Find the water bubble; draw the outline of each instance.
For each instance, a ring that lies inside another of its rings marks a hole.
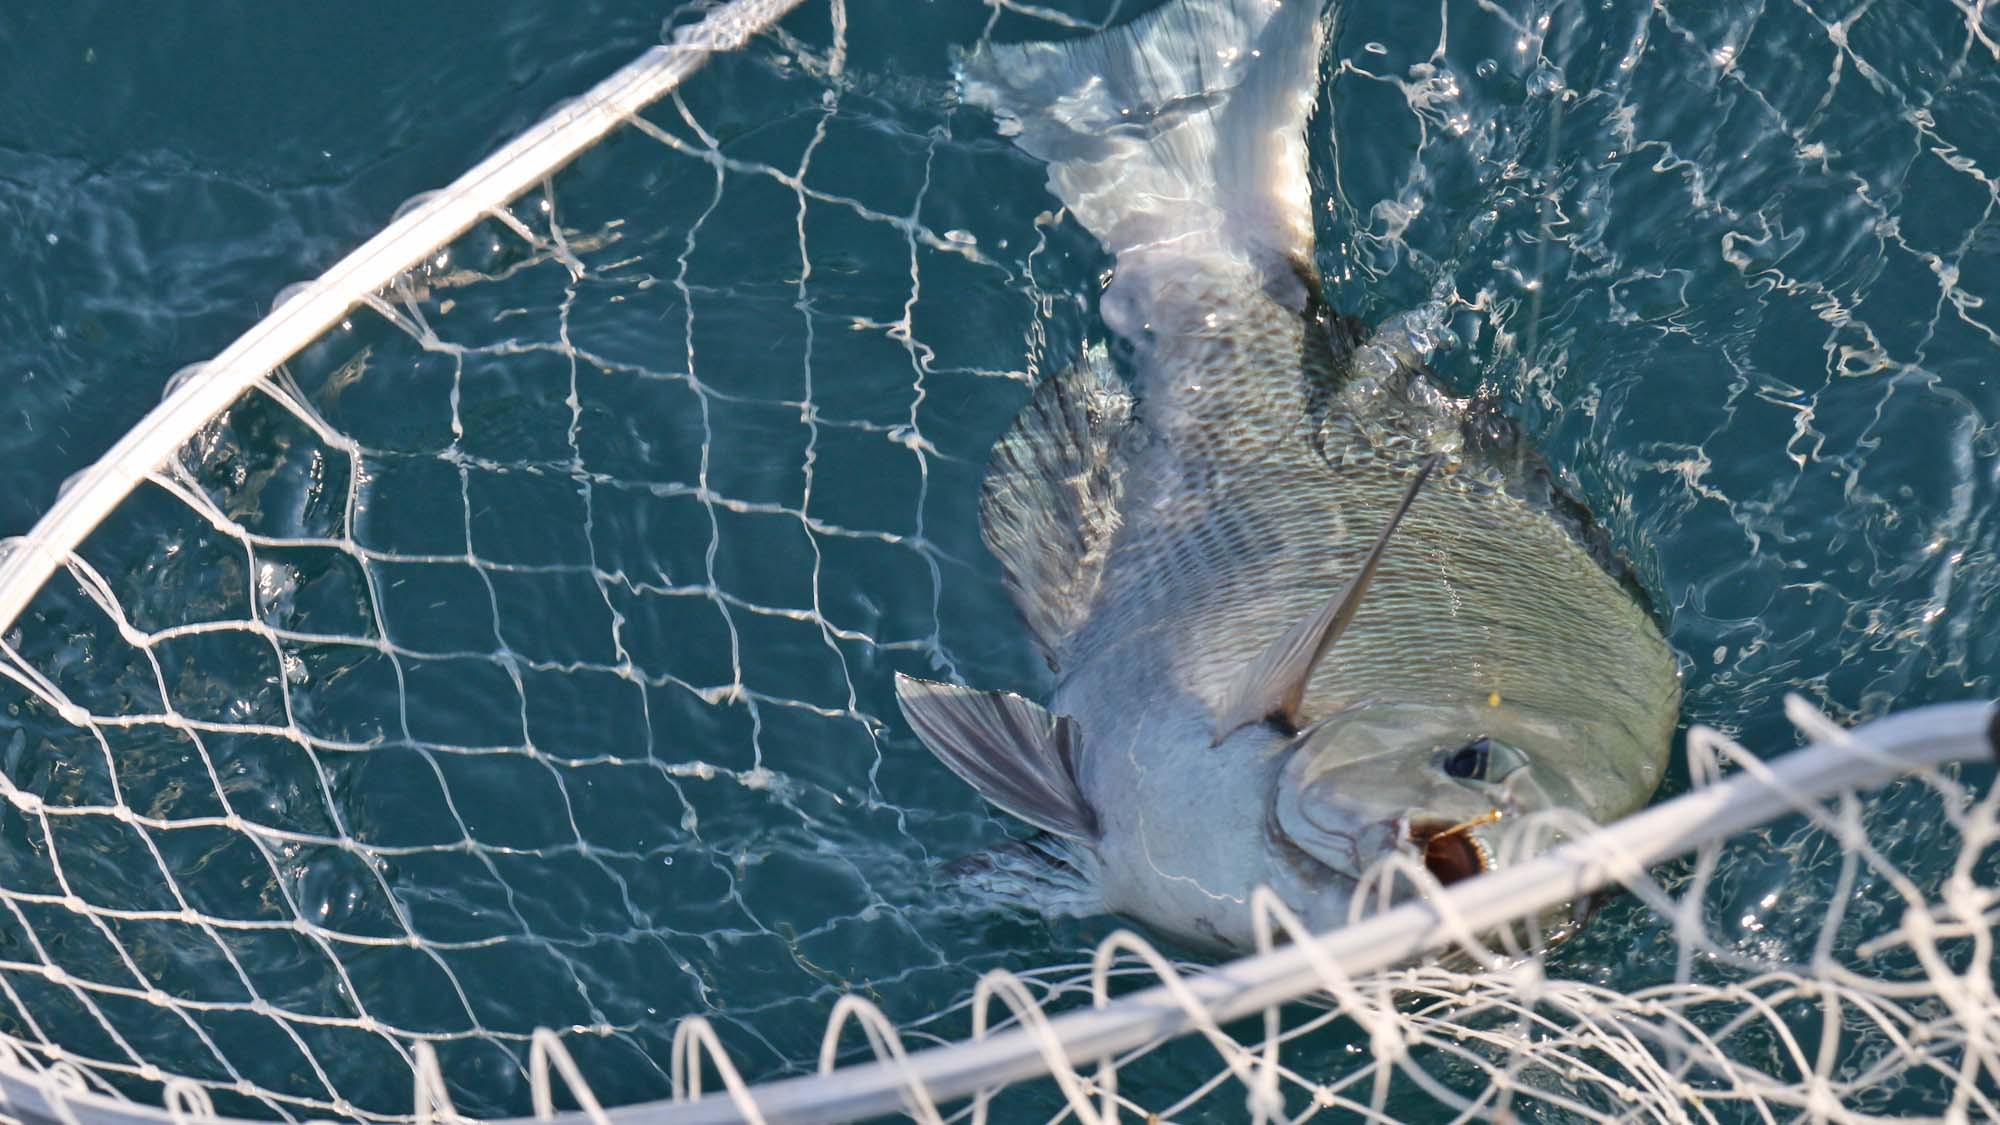
[[[260,560],[255,578],[255,592],[258,605],[262,608],[264,620],[275,627],[283,627],[295,612],[295,597],[301,577],[297,569],[283,562],[271,560]],[[287,678],[296,682],[300,680],[288,674]]]
[[[271,306],[274,311],[302,295],[313,287],[313,282],[307,281],[302,281],[289,284],[280,289],[274,298]]]
[[[1480,60],[1475,64],[1474,71],[1477,77],[1484,79],[1492,78],[1498,72],[1498,65],[1495,59],[1485,58]]]
[[[185,365],[174,373],[167,381],[162,391],[162,399],[168,398],[175,394],[181,387],[199,377],[207,366],[206,361]]]
[[[297,872],[299,903],[301,914],[323,926],[333,925],[351,916],[365,901],[365,890],[337,853],[325,853],[308,860]]]
[[[401,203],[392,214],[392,222],[400,219],[424,205],[441,194],[439,190],[429,190],[412,195]]]

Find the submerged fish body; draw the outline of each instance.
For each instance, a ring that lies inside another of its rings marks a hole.
[[[981,503],[983,534],[1057,683],[1046,708],[1015,696],[898,678],[903,711],[924,742],[994,803],[1060,838],[1096,902],[1196,947],[1237,951],[1252,944],[1251,893],[1264,885],[1315,926],[1344,920],[1362,874],[1399,850],[1447,881],[1492,867],[1508,820],[1556,807],[1602,822],[1642,805],[1660,781],[1680,698],[1674,659],[1650,617],[1582,542],[1526,450],[1484,438],[1477,418],[1319,306],[1312,266],[1303,127],[1314,97],[1323,26],[1306,0],[1178,0],[1130,24],[1083,40],[984,47],[961,64],[966,100],[990,109],[1023,150],[1048,162],[1052,190],[1116,258],[1100,313],[1129,351],[1129,382],[1099,348],[1043,386],[995,450]]]

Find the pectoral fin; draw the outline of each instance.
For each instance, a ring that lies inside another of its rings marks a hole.
[[[1438,460],[1435,456],[1426,460],[1353,578],[1318,610],[1286,632],[1240,674],[1220,708],[1212,745],[1216,745],[1239,727],[1273,719],[1295,729],[1299,726],[1301,705],[1314,668],[1353,617],[1366,592],[1389,541]]]
[[[1030,824],[1068,838],[1092,842],[1100,835],[1097,815],[1078,789],[1075,770],[1078,736],[1075,723],[1013,693],[980,691],[897,674],[896,692],[905,719],[934,754],[992,804]]]

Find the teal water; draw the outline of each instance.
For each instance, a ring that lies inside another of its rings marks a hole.
[[[139,660],[74,581],[57,580],[13,635],[26,660],[95,712],[176,712],[254,732],[122,731],[103,749],[9,681],[0,737],[13,783],[72,808],[118,800],[170,822],[236,812],[300,838],[269,852],[210,826],[136,834],[103,816],[7,821],[6,890],[70,889],[100,908],[174,907],[169,881],[204,915],[312,924],[214,935],[161,918],[88,924],[41,904],[0,919],[0,952],[109,984],[151,983],[187,1004],[102,1003],[11,968],[6,1030],[100,1061],[144,1057],[224,1085],[239,1076],[296,1101],[219,1096],[223,1109],[270,1115],[341,1099],[374,1114],[407,1111],[407,1040],[433,1039],[468,1113],[524,1110],[526,1032],[560,1026],[607,1103],[662,1096],[674,1022],[706,1014],[755,1077],[809,1068],[832,995],[856,987],[906,1021],[961,998],[979,969],[1072,961],[1109,923],[1026,920],[957,893],[939,865],[1008,833],[893,717],[892,669],[1035,689],[1038,674],[977,540],[973,503],[985,449],[1039,377],[1089,339],[1102,255],[1052,208],[1038,169],[950,99],[948,51],[985,33],[987,8],[857,3],[837,77],[826,10],[812,7],[648,116],[665,135],[737,162],[726,172],[628,132],[559,176],[550,198],[578,271],[490,223],[459,242],[409,303],[451,351],[366,313],[309,349],[292,371],[303,400],[360,448],[335,451],[268,399],[246,403],[184,460],[189,478],[245,529],[295,542],[247,552],[160,490],[143,489],[85,551],[138,628],[248,620],[371,643],[251,642],[235,631],[176,636]],[[1434,364],[1453,389],[1498,397],[1635,561],[1684,661],[1688,714],[1774,754],[1794,741],[1779,701],[1797,691],[1842,719],[1992,692],[2000,647],[1993,634],[2000,279],[2000,19],[1952,7],[1544,4],[1346,9],[1312,142],[1322,268],[1337,306],[1368,321],[1431,305],[1462,341]],[[0,13],[0,535],[19,533],[156,398],[175,369],[208,356],[395,212],[661,36],[660,7],[511,5],[219,6],[135,16],[117,5]],[[1716,892],[1715,937],[1769,957],[1808,953],[1828,867],[1802,842],[1736,865]],[[1629,986],[1657,979],[1670,931],[1626,905],[1562,955],[1569,971]],[[1890,842],[1913,859],[1949,844],[1905,823]],[[1007,13],[992,34],[1045,37],[1048,24]],[[253,993],[296,1018],[231,1007]],[[349,537],[370,561],[304,540]],[[539,195],[515,212],[546,227]]]

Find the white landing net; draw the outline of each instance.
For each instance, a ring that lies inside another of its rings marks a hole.
[[[1767,719],[1751,748],[1697,726],[1679,797],[1537,860],[1310,939],[1267,912],[1276,952],[1209,971],[1095,920],[1042,923],[961,891],[944,867],[1007,833],[895,717],[893,670],[1030,686],[1035,675],[972,516],[985,451],[1038,378],[1069,361],[1089,331],[1096,248],[1049,205],[1038,170],[953,102],[942,43],[1053,35],[1114,13],[740,0],[685,19],[663,45],[403,217],[216,358],[173,380],[162,403],[0,558],[0,1114],[35,1121],[286,1119],[845,1120],[876,1115],[1003,1120],[1981,1121],[2000,1116],[2000,1019],[1992,979],[2000,856],[1985,705],[1922,708],[1846,735],[1802,702],[1786,706],[1808,749],[1779,757],[1791,732]],[[1502,374],[1531,361],[1522,400],[1558,399],[1574,337],[1525,331],[1532,300],[1491,280],[1419,291],[1446,316],[1492,321],[1468,346]],[[1416,167],[1448,180],[1453,96],[1431,82],[1380,81],[1375,39],[1343,42],[1343,82],[1397,87],[1422,138]],[[1423,256],[1423,222],[1383,211],[1358,225],[1345,287]],[[1739,642],[1697,710],[1733,686],[1767,696],[1783,670]],[[1546,949],[1528,922],[1603,886],[1594,920],[1569,942]],[[1634,74],[1700,36],[1660,13],[1656,47],[1634,40]],[[1964,10],[1958,65],[1997,56],[1984,8]],[[1682,461],[1667,511],[1725,486]],[[1978,322],[1979,304],[1940,299],[1931,337]],[[1538,43],[1546,8],[1479,9]],[[1889,611],[1833,574],[1825,585],[1855,619]],[[1944,291],[1964,297],[1983,245],[1968,235]],[[1994,186],[1970,157],[1944,161],[1960,187]],[[1531,57],[1519,97],[1562,97]],[[1632,153],[1654,151],[1630,116],[1609,115]],[[1967,686],[1984,641],[1951,636]],[[1695,52],[1722,79],[1754,86],[1734,62]],[[1814,308],[1826,292],[1792,284],[1781,296]],[[1936,595],[1957,615],[1971,579]]]

